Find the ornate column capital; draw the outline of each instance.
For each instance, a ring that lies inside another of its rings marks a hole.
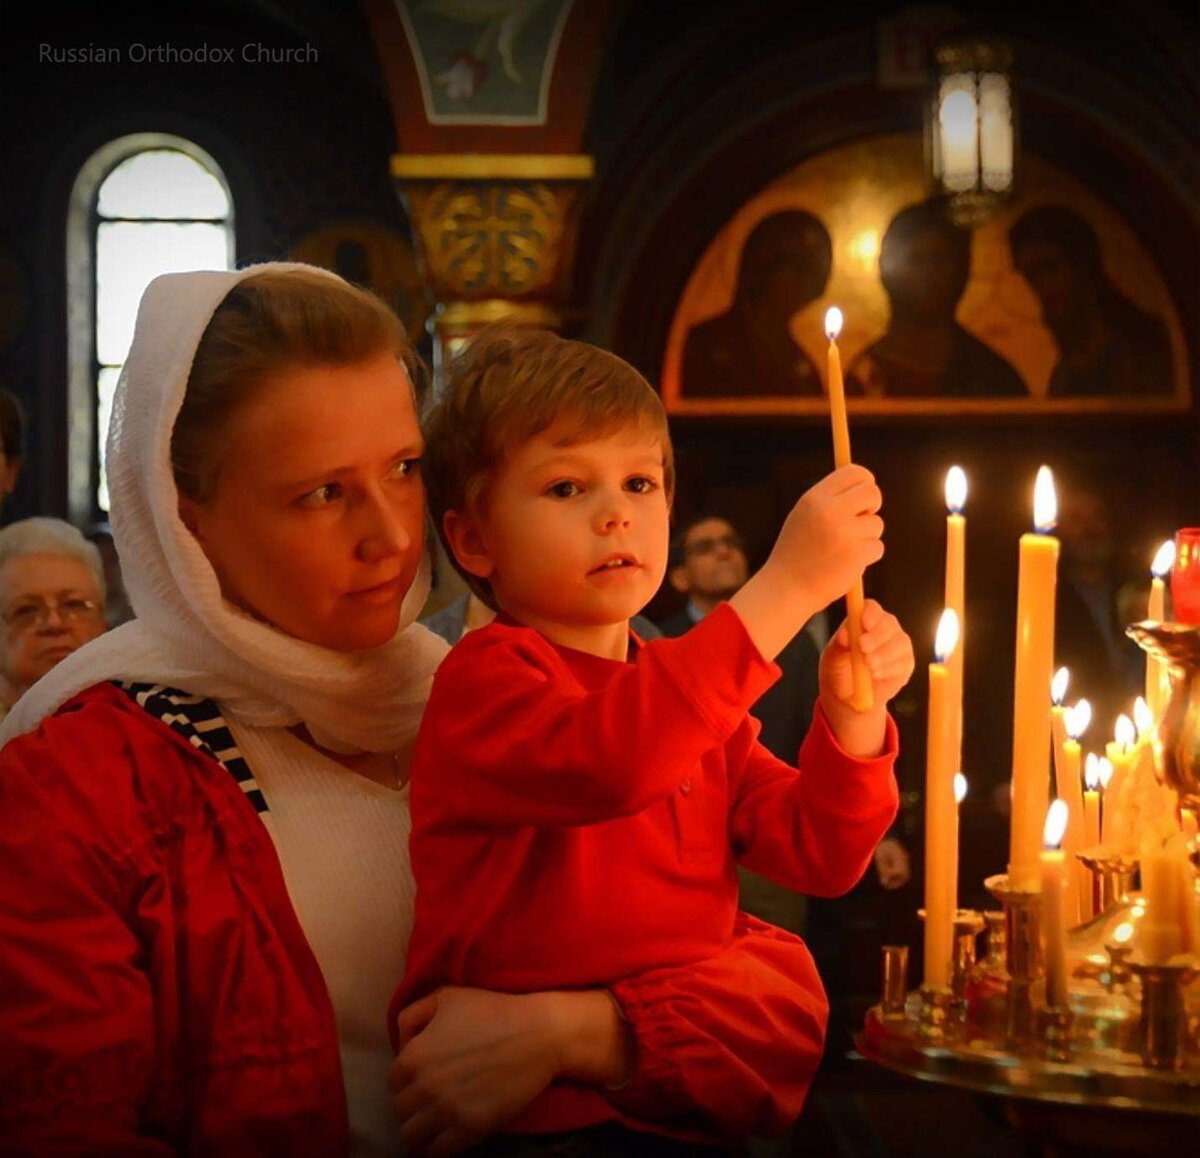
[[[451,348],[479,327],[506,316],[519,323],[558,329],[562,324],[577,233],[580,199],[594,169],[591,156],[572,154],[398,154],[392,158],[391,171],[412,226],[417,256],[426,284],[437,304],[431,325],[439,346]]]

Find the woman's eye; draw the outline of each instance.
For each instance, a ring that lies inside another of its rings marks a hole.
[[[301,497],[299,504],[306,507],[321,507],[339,499],[343,492],[342,486],[336,483],[332,483],[321,486]]]
[[[626,485],[628,489],[637,494],[649,493],[657,488],[658,484],[656,480],[648,476],[635,476],[627,481]]]
[[[422,461],[421,457],[414,457],[401,460],[394,465],[393,470],[393,475],[397,477],[406,478],[414,476],[419,472]]]
[[[554,483],[547,489],[546,493],[554,497],[566,499],[582,492],[576,483],[564,480]]]

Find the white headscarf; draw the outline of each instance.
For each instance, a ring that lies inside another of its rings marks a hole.
[[[253,726],[290,726],[303,722],[317,742],[340,751],[391,751],[409,747],[414,739],[435,669],[448,648],[443,640],[414,622],[430,589],[426,562],[403,603],[399,630],[389,643],[368,651],[340,652],[300,640],[246,614],[222,598],[215,571],[178,516],[178,497],[170,461],[170,442],[197,346],[217,306],[238,282],[261,271],[314,268],[274,262],[231,272],[196,272],[162,275],[150,283],[140,303],[133,342],[116,390],[106,457],[115,541],[136,619],[111,631],[68,656],[22,696],[0,727],[0,743],[32,729],[75,694],[101,681],[114,679],[158,683],[217,700],[225,713]]]

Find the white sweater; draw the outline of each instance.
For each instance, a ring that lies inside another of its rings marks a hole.
[[[254,774],[270,809],[263,817],[273,839],[296,914],[323,973],[337,1020],[354,1158],[395,1157],[403,1151],[385,1078],[393,1058],[386,1022],[387,1006],[401,977],[412,924],[415,889],[408,854],[410,823],[407,787],[395,791],[349,771],[280,728],[251,728],[229,719],[235,741]]]

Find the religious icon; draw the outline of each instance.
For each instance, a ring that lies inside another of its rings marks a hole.
[[[700,258],[683,290],[667,338],[661,373],[663,399],[671,414],[827,414],[822,315],[831,303],[844,308],[846,325],[838,342],[846,369],[846,400],[851,413],[1119,413],[1183,411],[1191,402],[1180,314],[1155,260],[1128,222],[1078,179],[1037,156],[1021,157],[1021,182],[1012,203],[972,231],[954,224],[938,200],[929,198],[921,143],[913,134],[891,134],[830,149],[787,172],[736,210]]]
[[[1097,233],[1082,214],[1064,205],[1044,205],[1026,210],[1007,232],[1013,264],[1038,298],[1042,320],[1053,336],[1058,356],[1049,380],[1050,397],[1140,395],[1168,395],[1172,392],[1173,370],[1169,334],[1162,318],[1133,304],[1109,279]]]
[[[847,389],[851,393],[898,398],[926,395],[957,395],[967,397],[1028,397],[1028,390],[1012,364],[970,332],[956,318],[957,308],[968,283],[971,261],[971,232],[953,223],[941,202],[933,200],[906,207],[893,218],[882,239],[878,273],[890,305],[890,317],[887,332],[868,346],[848,368]]]
[[[778,212],[763,218],[750,233],[741,251],[735,296],[727,311],[693,325],[686,340],[683,369],[684,389],[693,397],[744,396],[785,393],[819,396],[823,389],[815,364],[790,334],[790,321],[797,312],[823,295],[831,271],[832,251],[829,233],[813,214],[798,209]]]

